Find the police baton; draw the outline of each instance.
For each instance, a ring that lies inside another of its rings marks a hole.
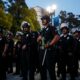
[[[43,66],[45,61],[47,50],[46,48],[45,51],[42,62],[42,66]]]

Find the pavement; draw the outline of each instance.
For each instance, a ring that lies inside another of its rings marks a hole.
[[[7,74],[7,80],[22,80],[22,76],[21,78],[20,75],[14,75],[12,74],[15,73],[16,68],[14,67],[13,66],[13,71],[14,72],[9,74]],[[35,79],[36,80],[40,80],[40,73],[35,73],[35,77],[34,75]]]
[[[14,75],[11,73],[12,74],[7,74],[7,80],[22,80],[22,76],[21,78],[20,75]],[[35,80],[41,80],[40,77],[40,73],[37,74],[36,72],[34,78],[35,76]],[[66,79],[66,80],[70,80],[70,77],[68,73]],[[79,76],[75,78],[77,79],[75,80],[80,80],[80,75],[80,73]],[[15,66],[13,69],[14,73],[15,71]],[[49,78],[49,74],[48,76],[48,80],[51,80]],[[57,80],[61,80],[58,78],[57,76]],[[79,70],[79,74],[80,72],[80,68]],[[57,72],[57,67],[56,70]]]
[[[7,76],[7,80],[22,80],[22,77],[18,76],[20,75],[15,75],[15,76],[11,74],[8,74]],[[40,74],[36,74],[38,75],[35,75],[35,80],[42,80],[40,78]],[[68,74],[66,80],[70,80],[70,78]],[[77,79],[75,80],[80,80],[80,76],[75,78]],[[60,80],[58,77],[57,80]],[[50,80],[49,77],[48,80]]]
[[[21,78],[20,75],[14,75],[11,73],[12,74],[7,74],[7,80],[22,80],[22,76]],[[35,79],[36,80],[41,80],[40,77],[40,73],[35,73],[35,77],[34,75]],[[77,78],[76,76],[76,80],[80,80],[80,61],[79,64],[79,71],[78,69],[79,74]],[[66,80],[70,80],[70,77],[68,73],[66,79]],[[16,70],[15,65],[13,68],[13,74]],[[48,80],[51,80],[49,78],[49,74],[47,74]],[[57,66],[56,64],[55,71],[57,71]],[[58,78],[57,76],[57,80],[61,80]]]
[[[22,80],[22,76],[21,78],[20,75],[7,74],[7,80]],[[40,74],[35,74],[35,80],[40,80]]]

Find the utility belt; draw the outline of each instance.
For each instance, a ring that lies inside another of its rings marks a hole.
[[[74,53],[69,51],[63,51],[63,55],[64,54],[68,56],[74,56]]]
[[[50,51],[52,50],[56,50],[56,47],[55,46],[51,46],[46,49]],[[44,46],[40,46],[40,50],[45,50],[45,47]]]

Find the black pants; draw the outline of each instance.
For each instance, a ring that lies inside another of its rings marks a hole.
[[[13,71],[13,56],[11,55],[7,55],[6,59],[7,61],[6,65],[7,63],[7,69],[8,73],[12,73]]]
[[[21,68],[21,61],[20,56],[17,56],[16,61],[16,74],[20,74]]]
[[[58,48],[56,51],[56,57],[57,69],[57,77],[60,77],[61,71],[61,67],[60,64],[61,66],[60,58],[61,60],[60,55],[60,50]]]
[[[23,78],[23,80],[28,80],[28,76],[29,66],[29,53],[25,50],[23,50],[21,56],[21,70]]]
[[[62,54],[61,56],[61,60],[60,63],[61,63],[60,67],[62,76],[62,80],[66,80],[66,73],[68,72],[70,74],[71,78],[71,80],[74,80],[74,64],[73,55],[66,55]],[[67,54],[69,53],[64,53]],[[67,70],[66,68],[67,65]]]
[[[38,48],[32,48],[30,51],[29,66],[29,80],[34,80],[34,77],[36,69],[39,69],[39,55],[37,49]]]
[[[78,71],[79,65],[78,60],[79,60],[78,56],[75,55],[74,58],[74,75],[75,77],[78,76]]]
[[[47,51],[45,61],[43,66],[41,66],[41,80],[47,80],[47,70],[49,73],[50,80],[56,80],[55,69],[56,57],[54,49],[50,49],[48,50]]]
[[[6,78],[6,58],[4,57],[0,57],[0,80],[5,80]]]

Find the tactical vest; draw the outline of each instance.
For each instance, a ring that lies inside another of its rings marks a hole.
[[[45,44],[49,42],[54,38],[54,34],[53,33],[54,27],[50,26],[46,27],[48,28],[43,28],[41,32],[42,37],[44,38],[44,42]]]

